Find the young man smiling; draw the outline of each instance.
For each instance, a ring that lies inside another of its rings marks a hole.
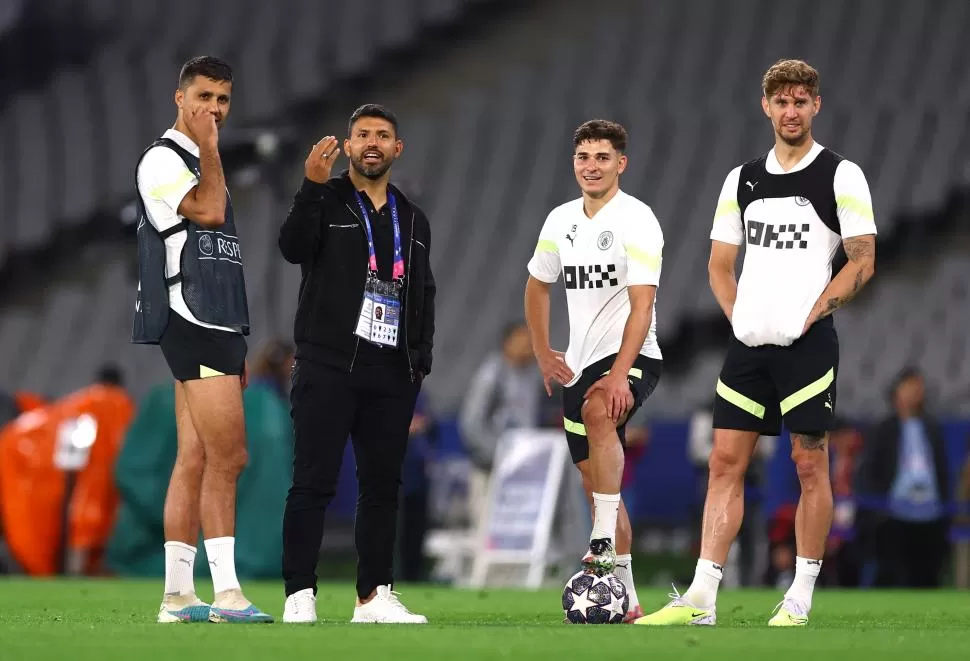
[[[632,533],[629,518],[620,496],[626,422],[655,388],[662,370],[662,357],[655,333],[655,296],[660,277],[663,233],[651,208],[619,189],[619,178],[627,166],[627,131],[614,121],[594,120],[582,124],[574,133],[574,175],[583,195],[554,209],[547,217],[528,268],[530,274],[525,293],[525,313],[547,393],[551,395],[551,381],[564,385],[564,425],[572,460],[579,470],[594,513],[589,550],[581,562],[586,570],[601,575],[614,572],[625,583],[631,598],[627,622],[642,614],[634,588],[630,556]],[[549,287],[563,274],[570,325],[570,342],[565,354],[552,350],[549,340]]]

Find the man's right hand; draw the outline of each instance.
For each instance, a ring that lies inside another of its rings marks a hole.
[[[203,106],[199,105],[191,109],[185,117],[186,124],[193,135],[198,141],[200,147],[205,146],[216,146],[218,143],[218,129],[215,116],[210,110]]]
[[[329,180],[332,167],[340,151],[337,139],[331,135],[324,138],[314,145],[305,162],[305,177],[311,181],[318,183],[324,183]]]
[[[554,380],[563,385],[570,382],[574,378],[574,374],[565,362],[563,353],[550,350],[538,354],[537,359],[543,378],[544,386],[548,396],[552,395],[551,383]]]

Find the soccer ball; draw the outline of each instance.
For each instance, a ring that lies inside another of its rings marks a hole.
[[[580,624],[618,624],[622,622],[629,606],[629,596],[623,582],[613,574],[598,576],[585,570],[577,573],[568,580],[562,594],[562,605],[567,623]]]

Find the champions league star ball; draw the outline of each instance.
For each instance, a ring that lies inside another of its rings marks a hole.
[[[629,606],[629,598],[626,587],[621,580],[612,574],[600,576],[584,571],[580,571],[568,580],[562,594],[562,605],[567,623],[578,624],[620,624]]]

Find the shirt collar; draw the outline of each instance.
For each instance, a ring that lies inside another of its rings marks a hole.
[[[776,151],[774,147],[768,152],[766,164],[766,169],[768,173],[777,175],[793,173],[807,168],[824,149],[824,147],[815,141],[808,153],[793,167],[789,170],[785,171],[782,167],[777,158]]]
[[[600,221],[611,213],[610,210],[621,205],[619,199],[626,196],[622,189],[618,189],[615,195],[590,219],[586,214],[584,204],[584,197],[578,199],[580,214],[588,221]]]

